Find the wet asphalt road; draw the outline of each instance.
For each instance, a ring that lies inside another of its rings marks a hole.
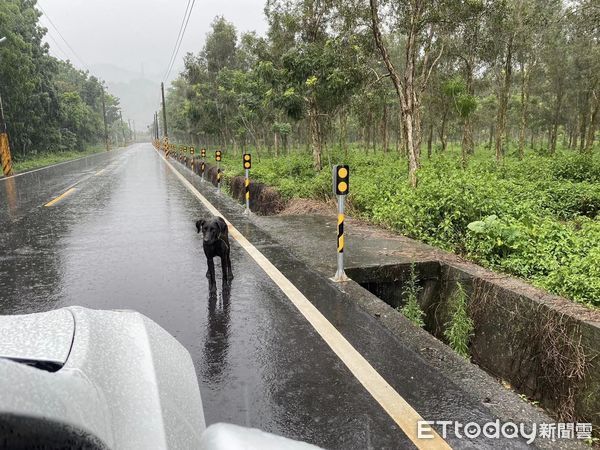
[[[209,296],[201,237],[195,233],[194,220],[208,215],[196,198],[191,195],[149,144],[139,144],[134,147],[0,182],[0,314],[15,314],[44,311],[73,304],[98,309],[134,309],[152,318],[177,338],[191,353],[199,379],[207,423],[228,422],[257,428],[329,448],[415,448],[411,442],[367,392],[271,280],[236,242],[232,243],[232,261],[235,278],[229,293],[219,288],[217,299]],[[214,193],[214,189],[185,174],[261,252],[265,254],[304,294],[401,395],[425,418],[491,421],[488,411],[421,361],[416,355],[398,346],[393,337],[322,278],[277,245],[266,234],[241,217],[240,207]],[[455,448],[483,448],[495,443],[458,441],[451,437],[448,442]],[[51,207],[42,206],[76,184],[72,193]]]

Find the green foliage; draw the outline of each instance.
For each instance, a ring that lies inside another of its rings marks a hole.
[[[407,183],[406,161],[393,153],[367,154],[362,148],[351,148],[347,158],[343,151],[335,150],[326,155],[331,164],[346,163],[351,165],[351,189],[348,204],[357,215],[434,246],[466,256],[490,268],[522,277],[549,291],[588,305],[600,307],[600,257],[599,184],[591,181],[564,181],[564,172],[556,173],[557,167],[567,167],[576,157],[570,154],[543,157],[529,153],[523,161],[507,157],[502,165],[498,165],[482,150],[473,156],[467,170],[461,170],[455,150],[435,155],[423,164],[419,188],[411,189]],[[276,158],[263,156],[253,166],[252,177],[274,187],[286,198],[296,197],[326,199],[331,197],[331,181],[328,167],[316,176],[313,172],[309,153],[298,152]],[[597,167],[600,155],[588,158],[588,166]],[[241,166],[234,161],[231,168],[241,174]]]
[[[467,247],[471,249],[475,253],[486,254],[489,260],[493,262],[507,257],[512,252],[518,250],[521,240],[521,236],[519,230],[501,220],[495,215],[491,215],[484,218],[483,220],[471,222],[467,227],[472,233],[472,242],[468,242]]]
[[[551,166],[553,176],[559,179],[577,182],[587,181],[590,182],[600,182],[600,157],[592,158],[588,155],[575,153],[561,158],[554,161]]]
[[[449,301],[449,307],[450,319],[445,325],[444,336],[448,341],[449,346],[463,357],[469,358],[469,342],[474,333],[474,321],[469,317],[466,292],[460,282],[457,282],[455,291],[452,294]]]
[[[478,103],[477,97],[468,93],[465,81],[459,76],[455,76],[443,83],[441,87],[443,94],[453,99],[455,109],[459,116],[459,117],[464,118],[468,117],[477,109]]]
[[[425,324],[423,318],[425,314],[418,302],[419,293],[423,290],[419,283],[418,277],[414,262],[411,266],[409,279],[406,282],[402,290],[402,297],[405,302],[404,306],[400,309],[401,313],[415,325],[422,328]]]
[[[13,156],[16,161],[55,152],[83,151],[88,146],[99,142],[104,136],[102,117],[102,89],[98,79],[73,67],[69,62],[60,61],[48,54],[49,46],[42,41],[46,31],[39,23],[40,12],[36,9],[36,0],[8,0],[0,2],[0,37],[6,37],[6,41],[0,44],[0,93],[3,103]],[[118,115],[118,99],[106,94],[107,114],[111,133],[123,131],[116,127]]]

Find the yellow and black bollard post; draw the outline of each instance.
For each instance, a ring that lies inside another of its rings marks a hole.
[[[215,153],[215,158],[217,166],[217,192],[220,192],[221,178],[221,173],[220,164],[222,157],[222,152],[218,149]]]
[[[13,175],[12,164],[12,160],[8,135],[6,131],[2,131],[0,134],[0,160],[2,167],[2,173],[7,177]]]
[[[204,182],[205,162],[206,154],[206,150],[205,148],[201,148],[201,167],[201,182]]]
[[[334,193],[337,197],[338,205],[337,238],[337,271],[332,281],[338,282],[349,281],[344,271],[344,249],[345,245],[344,230],[344,208],[345,198],[349,190],[349,165],[336,165],[333,169],[333,189]]]
[[[250,206],[249,202],[250,198],[250,186],[249,171],[251,168],[251,154],[245,153],[243,156],[243,167],[245,171],[245,201],[246,205],[245,214],[248,215],[250,214]]]
[[[193,146],[190,147],[191,161],[190,167],[192,171],[193,173],[194,171],[194,166],[195,160],[194,162],[195,154],[195,147]]]

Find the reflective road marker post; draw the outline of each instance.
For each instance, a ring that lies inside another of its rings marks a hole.
[[[206,154],[206,150],[207,149],[203,148],[201,150],[201,182],[204,182],[205,162]]]
[[[251,168],[251,154],[245,153],[243,156],[243,166],[245,170],[245,201],[246,205],[245,214],[248,215],[250,214],[250,208],[249,204],[250,194],[249,186],[250,184],[249,175],[249,171]]]
[[[193,173],[194,171],[194,169],[195,147],[193,146],[190,147],[191,161],[191,169]]]
[[[218,194],[220,192],[221,176],[220,162],[222,158],[222,153],[218,149],[215,153],[215,158],[217,165],[217,190]]]
[[[349,190],[349,165],[336,165],[333,169],[333,189],[334,193],[337,197],[338,206],[337,235],[337,271],[333,280],[335,282],[341,282],[349,280],[344,271],[344,248],[345,244],[344,233],[344,208],[345,198]]]

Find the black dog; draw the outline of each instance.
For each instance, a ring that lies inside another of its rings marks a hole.
[[[215,271],[213,258],[219,255],[222,265],[223,282],[226,283],[233,279],[230,256],[230,246],[228,236],[228,228],[226,223],[222,217],[214,217],[207,220],[201,219],[196,222],[197,233],[203,233],[203,246],[205,254],[207,258],[208,270],[206,275],[209,280],[209,289],[211,293],[216,292],[216,288]]]

